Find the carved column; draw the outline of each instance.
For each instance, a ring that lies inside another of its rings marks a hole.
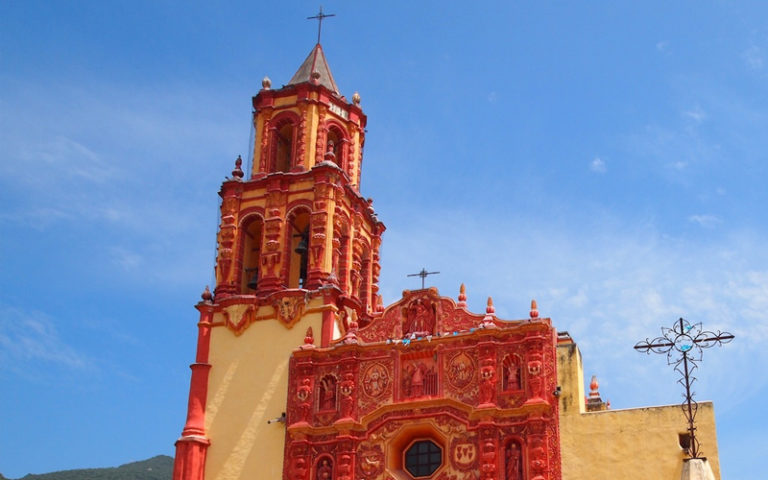
[[[220,194],[222,196],[221,217],[218,246],[217,264],[217,284],[215,290],[216,298],[223,298],[238,293],[239,271],[234,271],[235,253],[234,249],[236,237],[238,232],[237,224],[242,186],[239,182],[228,182],[223,185]]]
[[[479,408],[495,406],[496,394],[497,374],[496,370],[497,360],[493,345],[481,347],[479,353],[480,363],[479,398]]]
[[[317,129],[317,132],[315,148],[315,165],[323,162],[326,149],[327,138],[328,128],[324,124],[325,117],[324,108],[321,108],[319,121],[319,125]]]
[[[257,175],[252,175],[252,178],[257,178],[265,176],[268,168],[269,150],[269,135],[271,124],[271,118],[273,111],[271,109],[265,110],[262,115],[263,121],[263,125],[260,134],[260,144],[258,147],[258,163],[254,162],[258,167]]]
[[[263,293],[275,291],[281,288],[282,284],[282,279],[280,278],[281,256],[281,249],[280,238],[284,221],[279,208],[270,208],[267,213],[268,217],[264,221],[264,251],[261,256],[262,270],[261,278],[258,285],[258,292]]]
[[[498,440],[495,428],[488,422],[484,422],[490,425],[481,427],[480,444],[480,476],[481,480],[499,480],[498,463]]]
[[[351,438],[339,436],[339,441],[337,445],[337,454],[336,459],[337,471],[336,480],[354,480],[353,475],[355,464],[355,456],[354,443]]]
[[[319,288],[325,279],[327,273],[323,271],[323,263],[326,244],[326,229],[328,214],[325,208],[327,203],[320,201],[315,203],[316,210],[311,213],[310,218],[310,240],[309,249],[311,254],[309,261],[307,284],[306,288],[311,290]]]
[[[309,480],[309,476],[311,468],[311,457],[308,443],[304,440],[300,441],[294,441],[291,446],[290,449],[291,454],[285,462],[286,476],[288,480]]]
[[[308,105],[306,103],[302,103],[299,108],[300,110],[300,118],[297,130],[297,135],[296,154],[294,159],[294,163],[291,171],[298,172],[305,170],[305,166],[304,163],[306,159],[306,139],[310,133],[307,130]]]

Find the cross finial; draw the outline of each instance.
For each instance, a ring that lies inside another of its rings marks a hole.
[[[324,18],[331,17],[335,16],[335,14],[324,14],[322,9],[322,5],[321,4],[318,14],[315,16],[307,17],[307,19],[314,19],[318,20],[318,29],[317,44],[320,44],[322,22]]]
[[[414,277],[416,276],[421,277],[422,283],[422,289],[426,288],[425,287],[425,280],[428,275],[437,274],[441,273],[439,272],[427,272],[425,268],[421,268],[423,269],[419,272],[414,274],[409,274],[406,276],[410,277]]]
[[[700,458],[699,442],[696,438],[695,416],[698,409],[698,404],[694,399],[694,393],[691,388],[696,379],[692,374],[697,368],[696,362],[701,361],[703,348],[709,348],[713,346],[725,344],[733,340],[734,336],[727,332],[719,332],[703,331],[701,322],[693,325],[686,320],[681,318],[670,328],[662,327],[662,336],[637,343],[634,348],[639,351],[647,353],[653,352],[667,355],[668,364],[673,365],[683,378],[679,381],[685,388],[684,402],[682,404],[684,414],[688,423],[688,431],[690,446],[687,452],[691,458]]]

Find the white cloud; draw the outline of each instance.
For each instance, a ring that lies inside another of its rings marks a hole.
[[[703,122],[708,117],[707,113],[702,110],[698,105],[696,107],[683,113],[684,116],[693,120],[694,122],[699,123]]]
[[[599,173],[601,174],[606,173],[607,169],[604,161],[598,157],[595,157],[590,163],[590,170],[594,172]]]
[[[111,254],[114,262],[124,270],[129,271],[134,271],[142,265],[144,258],[139,254],[121,247],[113,247],[111,250]]]
[[[717,243],[706,245],[695,239],[675,237],[656,230],[652,224],[628,224],[598,215],[586,222],[582,219],[557,220],[541,218],[508,217],[501,222],[484,215],[464,216],[452,213],[458,222],[440,222],[445,216],[435,212],[412,219],[414,231],[400,225],[388,232],[383,251],[382,286],[386,305],[397,299],[402,288],[410,285],[404,275],[420,265],[443,272],[427,280],[445,295],[455,297],[460,283],[466,283],[470,311],[483,312],[485,298],[492,296],[500,319],[524,319],[530,299],[536,298],[542,317],[551,317],[556,329],[570,331],[584,355],[585,368],[613,385],[606,393],[616,408],[675,402],[679,395],[673,370],[667,371],[664,359],[646,359],[631,349],[638,341],[659,335],[661,326],[670,326],[678,316],[704,324],[705,329],[730,331],[736,335],[739,348],[746,356],[730,350],[708,354],[707,379],[701,384],[700,398],[720,399],[717,386],[726,380],[737,391],[745,391],[753,380],[755,362],[768,362],[763,344],[768,337],[768,256],[763,250],[764,240],[741,231]],[[649,389],[652,376],[670,376],[670,380],[657,389]],[[493,235],[483,234],[492,223]]]
[[[698,214],[696,215],[692,215],[688,217],[688,221],[699,225],[706,228],[712,228],[722,222],[720,218],[714,215],[704,214]]]
[[[742,52],[741,57],[747,67],[753,70],[761,70],[764,65],[764,56],[762,51],[757,45],[752,45]]]
[[[676,161],[668,164],[667,166],[672,169],[680,171],[684,170],[688,165],[688,163],[684,161]]]
[[[8,306],[0,305],[0,371],[7,370],[23,376],[28,375],[33,375],[38,371],[44,369],[46,365],[53,365],[67,369],[79,370],[93,368],[88,358],[69,345],[60,337],[52,319],[46,314],[36,311],[25,311]]]

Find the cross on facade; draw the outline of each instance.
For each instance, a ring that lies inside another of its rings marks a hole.
[[[696,362],[702,360],[703,349],[727,343],[734,339],[733,335],[727,332],[719,332],[703,331],[701,322],[693,325],[681,317],[671,329],[662,326],[662,336],[639,342],[634,346],[636,350],[647,353],[667,354],[667,361],[669,365],[675,365],[675,370],[683,376],[678,382],[685,387],[685,399],[681,405],[687,421],[690,444],[688,453],[691,458],[700,458],[699,443],[695,436],[695,418],[699,404],[693,399],[694,393],[690,388],[697,379],[691,375],[698,368]]]
[[[320,6],[319,11],[319,13],[315,16],[307,17],[307,19],[317,19],[318,21],[318,31],[317,44],[320,44],[322,22],[324,18],[331,17],[335,16],[335,14],[327,14],[327,15],[323,13],[322,6]]]
[[[425,268],[421,268],[423,269],[419,272],[414,274],[409,274],[406,276],[411,277],[417,277],[415,276],[421,277],[422,285],[422,289],[426,288],[425,287],[425,280],[428,275],[438,274],[441,272],[427,272]]]

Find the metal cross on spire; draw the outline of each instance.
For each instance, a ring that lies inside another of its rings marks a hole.
[[[693,399],[694,393],[691,388],[696,379],[692,374],[698,369],[696,362],[701,361],[703,353],[702,349],[727,343],[734,339],[733,335],[727,332],[720,332],[702,331],[702,323],[692,325],[681,317],[671,329],[662,326],[662,336],[651,340],[647,339],[636,344],[634,348],[640,352],[666,354],[668,365],[674,365],[675,370],[683,376],[678,382],[685,388],[684,400],[681,405],[688,424],[688,428],[690,443],[688,453],[691,458],[700,458],[699,443],[695,436],[695,418],[698,408],[698,403]]]
[[[428,275],[438,274],[441,272],[427,272],[425,268],[421,268],[423,269],[419,272],[414,274],[408,274],[407,277],[417,277],[415,276],[421,277],[422,285],[422,289],[426,288],[425,287],[425,280]]]
[[[324,14],[322,8],[322,4],[319,9],[319,13],[315,16],[307,17],[307,19],[317,19],[318,21],[318,29],[317,44],[320,44],[322,22],[324,18],[331,17],[335,16],[335,14]]]

